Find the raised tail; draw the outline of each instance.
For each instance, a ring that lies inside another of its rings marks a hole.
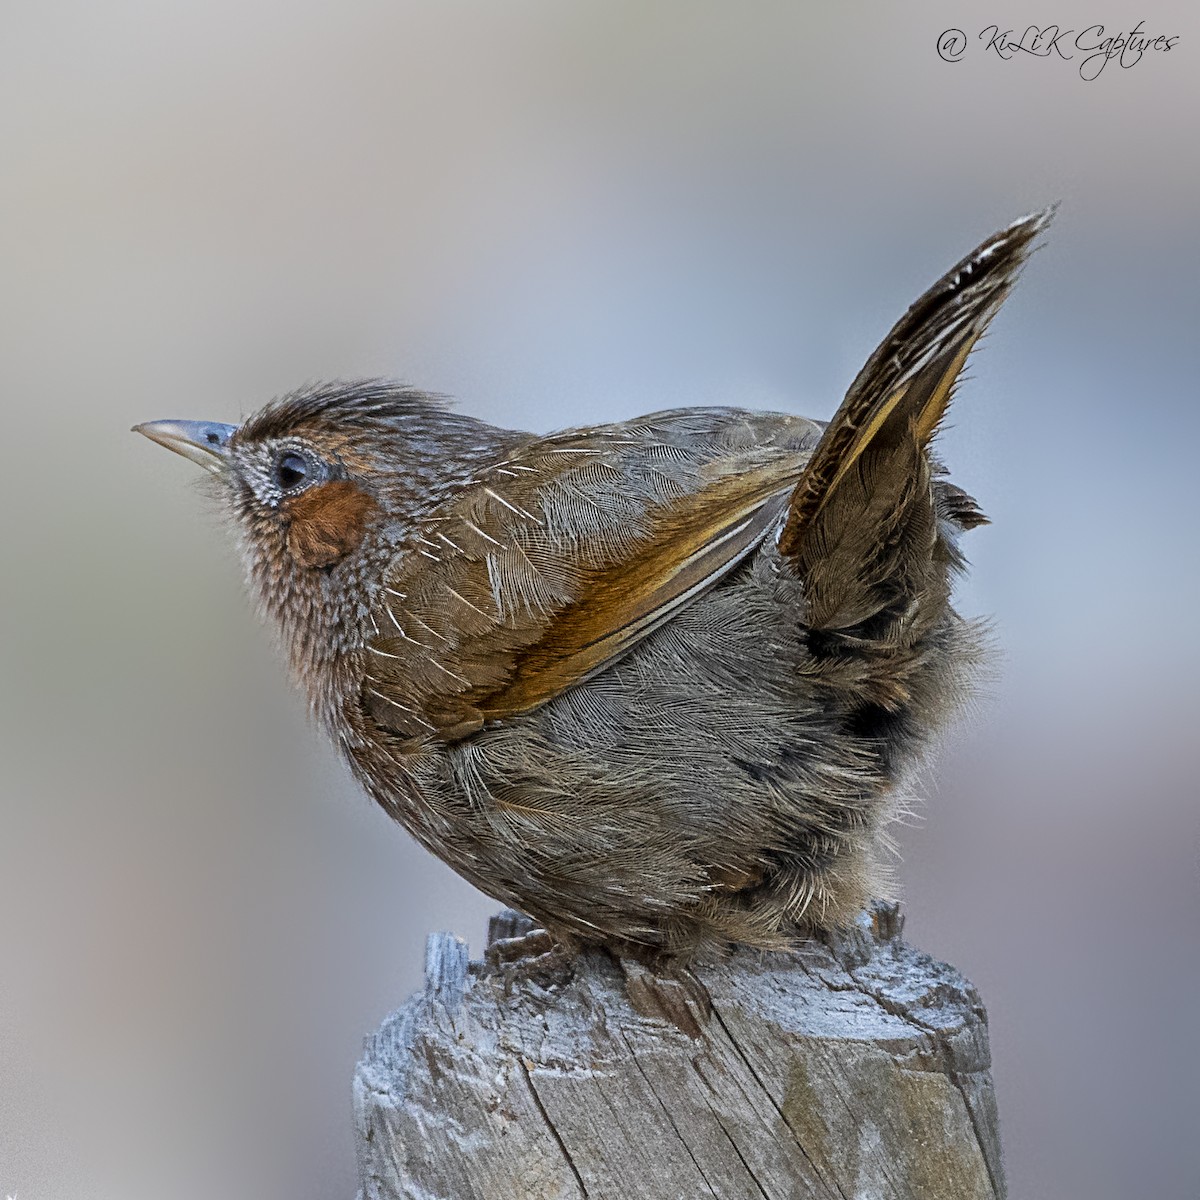
[[[1037,238],[1053,216],[1053,209],[1022,218],[985,241],[937,282],[909,308],[862,368],[825,432],[792,496],[778,546],[804,582],[810,644],[815,652],[860,650],[888,657],[912,648],[946,613],[951,569],[959,562],[953,534],[986,520],[967,494],[940,479],[928,451],[969,354],[1010,291]],[[881,671],[861,681],[885,707],[904,702],[905,683],[893,672]]]

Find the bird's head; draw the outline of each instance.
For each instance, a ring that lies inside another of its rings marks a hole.
[[[394,384],[370,383],[328,385],[291,394],[266,406],[238,426],[203,421],[163,420],[134,426],[138,432],[209,470],[239,531],[248,582],[261,608],[278,628],[296,674],[307,690],[314,709],[327,718],[326,675],[362,645],[368,633],[373,599],[388,565],[426,514],[471,479],[472,465],[500,442],[500,430],[448,410],[438,398]]]

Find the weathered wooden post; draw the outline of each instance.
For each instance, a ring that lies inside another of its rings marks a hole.
[[[880,906],[845,939],[809,942],[792,955],[744,952],[693,969],[695,983],[666,984],[597,952],[584,955],[552,983],[501,963],[493,949],[482,963],[469,963],[465,943],[445,934],[428,939],[425,992],[410,999],[368,1042],[354,1085],[362,1200],[695,1200],[789,1200],[810,1197],[826,1200],[998,1200],[1005,1195],[984,1007],[962,975],[902,942],[897,908]],[[522,918],[502,913],[488,935],[511,953]]]

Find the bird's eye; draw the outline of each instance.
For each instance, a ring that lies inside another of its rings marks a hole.
[[[303,455],[294,451],[288,451],[281,454],[275,463],[275,474],[278,485],[284,491],[294,491],[309,482],[312,475],[312,467]]]

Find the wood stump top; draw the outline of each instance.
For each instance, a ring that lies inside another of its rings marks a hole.
[[[447,935],[430,936],[425,991],[409,999],[368,1041],[354,1083],[362,1200],[567,1200],[691,1200],[695,1198],[862,1200],[996,1200],[1004,1195],[985,1011],[974,989],[959,973],[901,941],[898,909],[880,905],[843,938],[808,942],[787,955],[740,950],[726,958],[694,966],[690,978],[668,979],[592,951],[548,973],[495,953],[520,946],[521,918],[509,913],[493,921],[494,950],[481,962],[469,963],[465,943]]]

